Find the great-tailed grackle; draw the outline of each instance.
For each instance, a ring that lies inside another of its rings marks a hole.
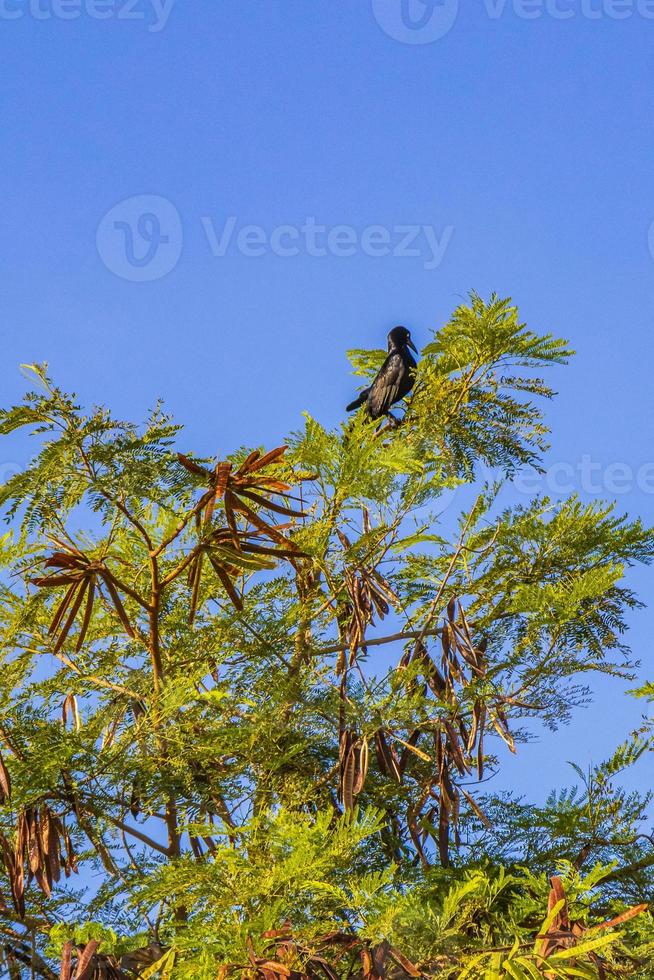
[[[368,413],[373,420],[388,414],[392,405],[406,396],[413,386],[416,363],[408,348],[418,352],[411,340],[410,332],[404,326],[397,326],[388,334],[388,355],[371,386],[360,393],[357,399],[347,406],[346,411],[352,411],[365,404]]]

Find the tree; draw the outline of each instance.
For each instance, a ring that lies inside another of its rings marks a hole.
[[[651,749],[654,734],[645,726],[571,790],[558,790],[542,808],[488,790],[488,778],[527,737],[527,725],[557,726],[587,697],[586,673],[630,676],[634,665],[623,639],[627,615],[639,602],[623,581],[625,568],[654,557],[654,533],[603,505],[540,498],[507,510],[497,502],[501,488],[522,467],[539,467],[548,434],[537,400],[553,395],[538,373],[569,358],[565,342],[527,330],[510,301],[472,295],[422,352],[413,393],[400,426],[376,425],[362,413],[330,432],[307,414],[303,428],[277,449],[240,449],[221,462],[176,452],[180,430],[158,405],[142,428],[116,419],[103,407],[86,413],[50,380],[44,365],[29,368],[35,383],[22,404],[0,413],[0,434],[26,428],[40,439],[40,452],[0,493],[9,530],[2,539],[0,763],[0,928],[6,976],[219,977],[243,973],[267,980],[289,977],[559,977],[654,976],[648,963],[654,932],[646,904],[654,887],[654,848],[640,827],[650,796],[624,793],[615,777]],[[440,509],[443,495],[456,486],[475,490],[453,533]],[[378,368],[383,352],[353,351],[354,372],[366,379]],[[492,467],[496,482],[479,485],[480,467]]]

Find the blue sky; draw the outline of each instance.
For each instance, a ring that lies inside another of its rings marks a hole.
[[[579,489],[586,497],[618,496],[619,507],[654,524],[654,451],[650,424],[654,263],[649,245],[654,209],[653,129],[654,2],[640,0],[348,0],[0,0],[0,77],[2,84],[2,403],[18,398],[24,389],[18,363],[46,359],[60,385],[76,390],[83,401],[107,401],[120,416],[141,418],[159,395],[187,429],[188,449],[201,453],[227,452],[240,443],[278,443],[308,409],[327,425],[337,422],[354,388],[344,353],[351,346],[380,346],[390,325],[405,322],[420,345],[471,289],[512,295],[532,328],[566,335],[579,353],[572,366],[553,375],[560,395],[547,414],[554,431],[551,488]],[[638,719],[640,708],[617,694],[621,686],[599,684],[597,702],[560,735],[528,748],[506,777],[538,795],[567,777],[565,759],[598,760]],[[654,610],[636,615],[631,639],[651,678],[654,674],[650,649]],[[15,443],[12,459],[0,458],[4,476],[25,459],[25,444]],[[647,600],[654,571],[645,569],[630,578]]]

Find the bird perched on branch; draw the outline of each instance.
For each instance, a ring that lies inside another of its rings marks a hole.
[[[404,326],[396,326],[388,335],[388,355],[371,386],[362,391],[356,399],[346,407],[346,411],[353,411],[364,404],[371,419],[378,419],[385,415],[389,415],[391,406],[406,396],[411,390],[413,386],[416,362],[409,350],[419,353],[411,340],[410,332]]]

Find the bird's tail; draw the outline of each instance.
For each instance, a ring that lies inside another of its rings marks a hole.
[[[368,394],[368,390],[364,390],[353,402],[346,406],[346,411],[350,412],[356,410],[366,402]]]

